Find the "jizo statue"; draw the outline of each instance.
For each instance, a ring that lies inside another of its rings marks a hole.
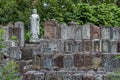
[[[38,14],[37,13],[37,9],[33,9],[32,15],[30,17],[30,31],[31,37],[30,38],[30,42],[38,42],[39,40],[39,34],[40,36],[39,27],[39,23],[40,19]]]

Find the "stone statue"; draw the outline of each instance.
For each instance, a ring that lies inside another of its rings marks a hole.
[[[39,34],[40,36],[39,27],[39,23],[40,19],[38,14],[37,13],[37,9],[33,9],[33,12],[31,16],[30,17],[30,31],[31,37],[30,38],[30,42],[38,42],[39,40]]]

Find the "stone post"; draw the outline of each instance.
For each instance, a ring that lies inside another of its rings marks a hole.
[[[24,40],[25,42],[24,35],[24,23],[22,22],[16,22],[15,24],[15,28],[20,28],[20,37],[19,35],[20,39],[19,37],[20,41],[19,39],[19,45],[20,47],[24,47]]]

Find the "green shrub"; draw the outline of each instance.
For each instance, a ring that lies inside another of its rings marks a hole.
[[[10,62],[6,62],[8,63],[2,67],[0,76],[0,80],[22,80],[22,77],[18,76],[15,76],[16,73],[18,73],[17,67],[19,66],[15,63],[17,62],[12,61],[8,61]]]

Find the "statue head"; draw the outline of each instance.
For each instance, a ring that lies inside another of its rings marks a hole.
[[[32,13],[35,14],[37,14],[37,9],[33,9]]]

